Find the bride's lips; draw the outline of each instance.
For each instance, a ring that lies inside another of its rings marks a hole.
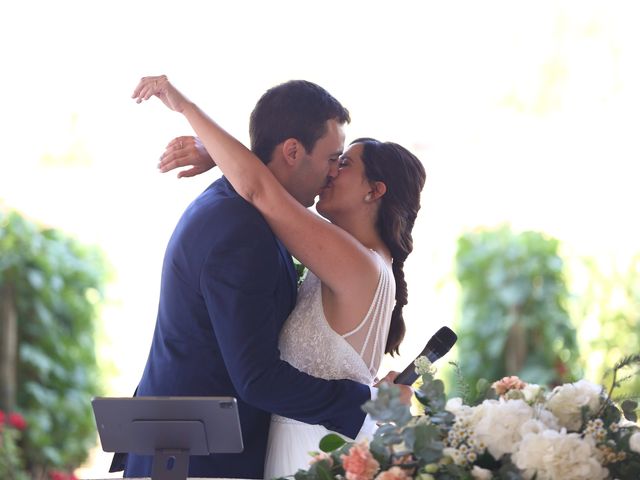
[[[320,196],[322,196],[325,192],[331,188],[332,188],[332,185],[328,184],[330,185],[325,185],[325,186],[321,188],[318,194]]]

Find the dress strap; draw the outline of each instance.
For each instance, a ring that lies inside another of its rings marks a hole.
[[[379,277],[378,284],[371,304],[367,313],[361,322],[352,330],[342,335],[359,354],[369,369],[373,376],[375,376],[383,358],[395,299],[395,285],[392,274],[381,256],[374,251],[378,259]]]

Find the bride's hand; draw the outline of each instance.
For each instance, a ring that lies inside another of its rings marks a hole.
[[[400,401],[406,405],[411,405],[411,401],[414,395],[414,389],[410,386],[405,385],[401,384],[393,384],[400,388]],[[391,371],[375,385],[376,387],[383,383],[387,383],[392,384],[400,372]]]
[[[208,153],[201,141],[198,137],[188,136],[181,136],[173,139],[167,146],[161,157],[157,168],[163,173],[165,173],[176,168],[191,166],[191,168],[180,171],[177,176],[178,178],[195,176],[208,170],[217,165]]]
[[[144,77],[140,81],[132,94],[132,98],[136,99],[136,103],[140,103],[144,100],[147,100],[153,96],[157,96],[167,107],[176,112],[182,113],[186,106],[190,101],[170,83],[165,75]]]

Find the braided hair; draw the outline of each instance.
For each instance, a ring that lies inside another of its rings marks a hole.
[[[393,355],[399,352],[399,346],[404,337],[406,329],[402,311],[408,300],[408,291],[403,268],[406,259],[413,249],[412,231],[420,205],[420,195],[426,179],[425,169],[417,157],[400,145],[390,142],[383,142],[370,138],[358,138],[350,144],[363,144],[362,158],[367,179],[372,182],[381,181],[386,185],[386,192],[382,197],[376,225],[377,230],[392,256],[392,268],[396,283],[396,302],[393,310],[385,352]]]

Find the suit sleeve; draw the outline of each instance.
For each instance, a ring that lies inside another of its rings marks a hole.
[[[273,234],[262,217],[248,204],[239,201],[226,208],[224,225],[220,225],[200,277],[200,286],[227,369],[239,396],[246,402],[260,409],[308,423],[319,424],[353,438],[357,435],[366,417],[360,406],[370,398],[370,387],[348,380],[330,381],[316,378],[301,372],[279,358],[278,339],[281,322],[274,294],[277,282],[282,281],[281,258]]]

